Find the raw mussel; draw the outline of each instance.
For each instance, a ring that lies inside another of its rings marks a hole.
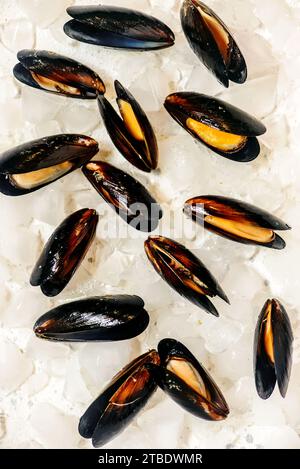
[[[237,44],[224,23],[211,9],[199,0],[184,0],[181,9],[181,21],[183,30],[191,48],[201,61],[216,77],[224,86],[229,87],[229,81],[239,83],[244,83],[247,78],[247,67],[243,56]]]
[[[98,221],[98,215],[96,211],[91,209],[81,209],[67,217],[58,227],[54,232],[44,247],[42,252],[33,270],[30,280],[31,286],[39,286],[44,294],[48,296],[56,296],[64,289],[76,271],[87,252],[94,238],[95,233]]]
[[[87,438],[92,438],[92,442],[95,448],[102,446],[122,432],[131,422],[137,414],[145,405],[156,389],[156,385],[151,373],[147,370],[146,365],[149,364],[158,365],[160,361],[158,354],[155,350],[151,350],[132,361],[116,375],[108,386],[89,407],[80,420],[79,427],[79,432],[82,437]]]
[[[212,421],[218,421],[226,419],[229,413],[229,409],[224,397],[216,384],[206,370],[183,344],[173,339],[163,339],[158,346],[158,351],[162,365],[151,364],[147,366],[153,375],[157,384],[178,404],[187,411],[198,417]]]
[[[231,240],[246,244],[250,244],[259,245],[275,249],[282,249],[286,246],[285,242],[274,230],[288,230],[291,228],[285,222],[264,210],[245,202],[235,199],[219,196],[208,196],[202,196],[194,197],[186,201],[184,207],[184,212],[196,222],[204,226],[206,229]]]
[[[191,135],[197,140],[216,153],[228,159],[239,162],[248,162],[253,160],[260,154],[260,146],[256,137],[265,133],[266,129],[264,125],[255,118],[243,111],[225,102],[213,97],[193,92],[177,92],[168,96],[165,101],[165,107],[172,117],[178,123]]]
[[[174,290],[197,306],[214,315],[219,316],[218,312],[213,304],[208,298],[218,296],[228,303],[230,302],[217,281],[198,258],[184,246],[172,240],[162,236],[149,236],[145,243],[145,250],[148,258],[157,272]]]
[[[102,80],[93,70],[74,60],[56,53],[44,50],[29,50],[25,49],[18,52],[17,56],[19,63],[15,65],[13,72],[15,77],[20,81],[25,84],[38,89],[57,94],[74,98],[91,99],[95,99],[97,95],[105,93],[105,86]]]
[[[147,328],[149,321],[149,314],[145,311],[143,300],[137,296],[123,295],[92,297],[67,303],[59,306],[51,310],[39,318],[34,325],[34,332],[39,338],[58,341],[78,342],[87,341],[117,341],[126,340],[135,337],[143,332]]]
[[[73,171],[89,161],[99,150],[97,141],[87,136],[78,134],[58,134],[25,143],[6,151],[0,155],[0,191],[7,195],[16,196],[26,194],[37,190],[51,183]]]
[[[135,10],[119,7],[101,5],[93,6],[74,6],[67,8],[67,12],[73,19],[68,22],[64,25],[64,31],[67,35],[76,40],[96,45],[117,48],[132,50],[154,50],[166,48],[172,46],[175,40],[174,35],[168,26],[156,18]]]
[[[279,390],[282,396],[285,397],[287,390],[290,377],[292,362],[292,351],[293,335],[290,321],[286,311],[282,304],[276,299],[268,299],[265,303],[258,319],[255,333],[254,348],[254,365],[256,389],[259,396],[263,399],[268,399],[272,394],[277,381]]]
[[[162,216],[162,211],[159,205],[153,198],[144,186],[128,174],[106,162],[100,161],[91,161],[82,168],[84,174],[96,190],[103,198],[120,216],[125,221],[132,227],[144,232],[154,231],[157,228],[159,220]]]
[[[99,94],[98,101],[99,109],[105,125],[111,139],[116,147],[125,158],[136,167],[146,172],[156,169],[158,160],[158,150],[157,141],[151,125],[146,115],[131,93],[126,89],[117,81],[115,81],[115,88],[117,95],[117,101],[121,115],[121,118],[105,97]]]

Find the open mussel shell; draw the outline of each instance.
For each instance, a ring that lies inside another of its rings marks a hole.
[[[191,198],[185,202],[184,209],[184,213],[203,226],[210,231],[229,239],[235,241],[245,244],[259,245],[279,250],[284,248],[286,243],[274,230],[288,230],[291,228],[285,222],[264,210],[245,202],[235,199],[219,196],[214,196],[206,195]]]
[[[263,399],[268,399],[272,394],[277,381],[279,390],[282,396],[285,397],[287,390],[290,377],[292,362],[292,351],[293,335],[290,321],[286,311],[282,304],[276,299],[269,299],[265,303],[258,319],[255,333],[254,346],[254,365],[256,389],[259,396]]]
[[[220,390],[207,371],[183,344],[173,339],[163,339],[158,346],[158,351],[162,365],[151,364],[147,366],[153,375],[159,387],[171,397],[176,403],[195,416],[206,420],[215,421],[225,420],[229,413],[229,409],[224,397]]]
[[[143,185],[128,174],[106,162],[100,161],[93,161],[83,166],[82,171],[92,185],[103,198],[120,216],[125,221],[132,227],[138,230],[145,232],[153,231],[157,228],[159,221],[162,216],[162,211],[159,205]]]
[[[180,124],[185,130],[197,140],[216,153],[231,160],[239,162],[248,162],[253,160],[260,154],[260,146],[256,137],[265,133],[267,128],[259,121],[245,112],[217,98],[193,92],[178,92],[172,94],[167,97],[164,104],[166,109],[176,122]]]
[[[211,9],[199,0],[184,0],[181,9],[181,21],[183,30],[191,48],[204,65],[208,68],[225,87],[228,87],[230,81],[237,83],[244,83],[247,78],[247,67],[243,56],[237,44],[224,23]]]
[[[156,384],[152,375],[146,367],[148,364],[158,365],[160,361],[158,353],[154,350],[152,350],[135,359],[118,373],[107,387],[89,407],[80,420],[79,427],[79,432],[82,437],[87,438],[92,438],[93,447],[101,447],[120,433],[128,426],[137,414],[145,405],[156,389]]]
[[[13,71],[14,75],[18,80],[27,85],[38,89],[57,94],[74,98],[89,99],[95,99],[97,95],[105,93],[105,86],[102,80],[93,70],[74,60],[56,53],[44,50],[29,50],[25,49],[18,52],[17,56],[19,63],[14,67]]]
[[[0,192],[7,195],[16,196],[26,194],[37,190],[57,180],[85,164],[99,151],[98,144],[93,138],[84,135],[76,134],[60,134],[42,138],[25,143],[6,151],[0,155]]]
[[[208,297],[213,297],[218,296],[228,303],[230,302],[217,281],[198,258],[184,246],[168,238],[161,236],[149,236],[145,243],[145,250],[148,258],[157,272],[174,290],[197,306],[214,315],[219,317],[219,314],[215,307]]]
[[[79,41],[101,46],[141,51],[162,49],[172,46],[175,40],[174,34],[168,26],[156,18],[135,10],[119,7],[100,5],[96,6],[74,6],[67,8],[67,12],[73,19],[68,22],[64,25],[64,32],[70,37]]]
[[[145,310],[143,301],[139,296],[121,295],[109,296],[92,297],[81,300],[77,300],[66,304],[61,305],[51,310],[39,318],[34,325],[34,332],[40,338],[58,341],[78,342],[87,341],[115,341],[126,340],[135,337],[143,332],[147,327],[149,323],[149,315]]]
[[[81,209],[67,217],[58,227],[53,233],[44,247],[42,252],[33,270],[30,280],[31,286],[39,286],[44,294],[48,296],[56,296],[65,288],[76,271],[87,252],[94,238],[98,221],[98,215],[96,211],[91,209]]]
[[[149,172],[157,167],[158,157],[158,150],[157,141],[152,127],[146,115],[131,93],[126,89],[117,81],[115,81],[115,87],[117,95],[117,101],[122,118],[118,114],[113,107],[104,96],[99,95],[98,100],[99,109],[105,125],[111,139],[115,146],[126,159],[135,166],[142,171]]]

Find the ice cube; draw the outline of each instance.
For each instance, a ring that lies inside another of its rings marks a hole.
[[[11,51],[15,53],[22,49],[30,49],[33,47],[35,38],[34,32],[34,28],[31,22],[24,20],[19,19],[6,23],[2,31],[1,38],[4,45]]]
[[[78,419],[74,416],[63,414],[59,409],[48,403],[37,403],[32,407],[30,418],[30,423],[34,434],[36,438],[43,446],[45,448],[53,449],[72,448],[76,447],[80,439],[77,429],[78,423]]]
[[[51,24],[65,9],[69,4],[69,0],[52,0],[50,4],[47,0],[17,0],[19,6],[27,16],[29,20],[35,23],[40,27],[44,28]]]
[[[164,398],[164,400],[162,395],[162,401],[153,407],[139,414],[137,421],[138,425],[142,431],[152,443],[153,447],[163,449],[178,447],[184,421],[184,416],[185,414],[181,407],[179,406],[169,398]],[[156,425],[158,421],[160,425]],[[155,432],[152,431],[155,427]]]
[[[0,389],[6,394],[15,390],[29,378],[33,371],[33,365],[28,355],[23,352],[12,342],[1,337],[0,342]]]

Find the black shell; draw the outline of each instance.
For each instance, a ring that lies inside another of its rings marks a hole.
[[[163,339],[158,346],[158,351],[161,361],[161,366],[153,365],[147,365],[161,389],[165,392],[178,404],[186,410],[197,417],[212,421],[217,421],[225,419],[229,413],[229,409],[224,397],[220,390],[207,371],[183,344],[173,339]],[[184,380],[174,372],[167,369],[168,364],[174,359],[184,363],[191,369],[198,374],[206,391],[208,392],[209,398],[202,395],[194,389]]]
[[[254,365],[256,389],[259,396],[263,399],[268,399],[271,395],[277,382],[282,397],[285,397],[287,390],[291,372],[292,360],[292,352],[293,334],[290,321],[286,311],[282,304],[277,299],[268,299],[265,303],[259,316],[255,332],[254,347]],[[270,307],[271,325],[273,336],[273,342],[274,364],[270,359],[266,351],[264,336],[266,329],[266,320]]]
[[[23,189],[14,184],[10,176],[14,174],[23,174],[51,167],[66,162],[73,162],[72,168],[64,174],[59,176],[56,180],[73,171],[89,161],[99,150],[98,143],[90,137],[78,134],[58,134],[25,143],[6,151],[0,155],[0,192],[8,195],[17,196],[32,192],[41,188],[54,181],[51,181],[30,189]]]
[[[157,141],[152,127],[146,115],[131,93],[126,89],[117,81],[115,81],[115,87],[118,99],[117,100],[121,112],[120,102],[124,101],[130,104],[131,108],[143,134],[143,140],[139,140],[133,136],[126,126],[124,119],[121,118],[104,96],[98,96],[98,106],[105,125],[111,139],[115,146],[126,159],[135,166],[142,171],[149,172],[157,167],[158,157],[158,150]]]
[[[260,147],[256,137],[265,133],[266,129],[262,123],[252,116],[230,104],[211,96],[206,95],[193,92],[179,92],[171,94],[167,97],[164,104],[166,109],[176,122],[180,124],[185,130],[197,140],[216,153],[229,159],[234,161],[243,162],[251,161],[259,155]],[[223,151],[209,145],[187,127],[186,122],[189,117],[196,121],[218,130],[231,134],[248,137],[246,144],[240,149],[236,151],[228,152]]]
[[[99,93],[101,94],[105,93],[105,86],[102,80],[93,70],[74,60],[56,53],[44,50],[29,50],[25,49],[18,52],[17,56],[19,63],[15,66],[13,71],[14,75],[19,81],[32,87],[52,93],[75,98],[88,99],[95,99]],[[32,73],[51,81],[54,80],[54,90],[47,89]]]
[[[95,448],[102,446],[122,432],[131,422],[137,414],[145,405],[156,389],[156,384],[151,374],[145,365],[159,363],[159,356],[155,350],[152,350],[135,359],[124,368],[115,376],[107,387],[89,407],[80,420],[79,425],[79,432],[82,437],[87,438],[92,438],[92,442]]]
[[[68,22],[64,26],[64,32],[73,39],[95,45],[132,50],[154,50],[166,48],[173,45],[175,38],[173,33],[168,26],[156,18],[135,10],[119,7],[99,5],[97,6],[75,6],[67,8],[68,14],[74,19]]]
[[[147,232],[155,230],[158,226],[159,220],[162,216],[162,211],[159,205],[143,185],[131,176],[106,162],[100,161],[93,161],[81,168],[84,174],[93,186],[106,202],[110,204],[122,219],[126,221],[130,226],[139,230]]]
[[[220,196],[205,195],[194,197],[186,201],[184,207],[184,212],[196,222],[200,224],[210,231],[228,239],[245,244],[250,244],[259,245],[275,249],[283,249],[286,245],[284,240],[275,233],[273,239],[269,242],[261,242],[249,239],[245,237],[238,236],[213,225],[206,221],[207,216],[219,217],[223,219],[234,221],[255,227],[265,228],[271,230],[289,230],[290,226],[277,217],[260,208],[239,200]]]
[[[37,336],[44,339],[59,341],[77,342],[88,341],[115,341],[126,340],[135,337],[143,332],[147,328],[149,321],[149,315],[145,310],[143,301],[139,296],[121,295],[113,296],[109,295],[101,297],[92,297],[67,303],[59,306],[51,310],[39,318],[34,325],[34,331]]]
[[[149,236],[145,243],[145,250],[148,258],[157,272],[174,290],[197,306],[214,315],[219,316],[218,312],[207,296],[213,297],[218,296],[228,303],[230,303],[226,295],[217,281],[198,258],[184,246],[170,239],[160,236]]]
[[[31,286],[40,286],[43,293],[48,296],[56,296],[65,288],[76,271],[87,252],[94,238],[95,233],[98,221],[98,215],[95,210],[87,209],[81,209],[67,217],[58,227],[54,232],[44,247],[42,252],[33,270],[30,280]]]
[[[223,21],[207,6],[202,2],[198,0],[184,0],[181,9],[181,21],[183,30],[191,48],[204,65],[208,68],[225,87],[229,87],[229,81],[240,83],[244,83],[247,78],[247,68],[245,60],[237,44]],[[226,50],[226,57],[222,53],[218,45],[216,38],[205,19],[205,15],[213,19],[223,31],[228,38],[228,44]]]

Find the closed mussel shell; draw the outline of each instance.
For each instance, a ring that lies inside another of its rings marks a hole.
[[[36,286],[40,286],[43,293],[48,296],[54,296],[59,294],[69,282],[85,256],[94,238],[95,233],[98,221],[98,215],[95,210],[87,209],[81,209],[67,217],[58,227],[54,232],[44,247],[42,252],[33,270],[30,280],[31,285]]]
[[[118,373],[107,387],[89,407],[80,420],[79,427],[79,432],[82,437],[87,438],[92,438],[92,442],[95,447],[102,446],[122,432],[131,422],[137,414],[145,405],[156,389],[156,384],[152,375],[146,367],[149,364],[159,365],[160,360],[158,354],[154,349],[135,359]]]
[[[70,58],[45,50],[29,50],[25,49],[18,52],[17,57],[19,61],[14,68],[13,72],[15,77],[20,81],[25,84],[38,89],[57,94],[74,98],[91,99],[95,99],[97,95],[105,93],[105,86],[102,80],[94,71],[82,64]]]
[[[288,230],[291,228],[285,222],[264,210],[245,202],[235,199],[219,196],[208,196],[202,196],[194,197],[186,201],[184,207],[184,212],[195,221],[203,226],[210,231],[229,239],[235,241],[245,244],[254,244],[276,249],[283,249],[286,245],[284,240],[273,231],[278,230]]]
[[[287,390],[290,377],[292,362],[292,351],[293,335],[290,321],[286,311],[282,304],[276,299],[269,299],[265,303],[258,319],[255,333],[254,346],[254,365],[256,389],[259,396],[263,399],[268,399],[272,394],[277,382],[282,397],[285,397]]]
[[[190,251],[178,242],[162,236],[149,236],[145,243],[145,250],[148,258],[157,272],[174,290],[197,306],[214,315],[219,316],[218,312],[208,297],[218,296],[228,303],[230,302],[217,281],[199,259]]]
[[[197,417],[212,421],[217,421],[225,419],[229,413],[229,409],[224,397],[216,384],[206,370],[183,344],[173,339],[163,339],[158,346],[158,351],[161,361],[161,365],[147,365],[161,389],[165,392],[178,404],[186,410]]]
[[[135,10],[119,7],[99,5],[97,6],[72,6],[67,9],[68,14],[74,19],[67,22],[64,26],[64,32],[73,39],[95,45],[132,50],[154,50],[161,49],[172,46],[175,40],[174,35],[170,28],[158,19],[154,17]]]
[[[78,168],[89,161],[99,150],[98,143],[92,138],[84,135],[76,134],[58,134],[25,143],[6,151],[0,155],[0,191],[7,195],[16,196],[21,195],[35,191],[57,180]]]
[[[162,216],[162,211],[159,205],[143,185],[131,176],[119,169],[105,162],[99,161],[92,161],[84,166],[82,170],[84,174],[96,190],[103,198],[120,216],[124,220],[132,227],[138,230],[147,232],[152,231],[158,226],[159,220]]]
[[[60,341],[78,342],[87,341],[115,341],[126,340],[135,337],[143,332],[149,324],[149,316],[144,307],[144,303],[142,299],[136,296],[124,295],[119,295],[113,296],[109,295],[100,297],[92,297],[67,303],[59,306],[51,310],[39,318],[34,325],[34,331],[37,336],[44,339]]]
[[[224,86],[229,87],[229,80],[238,83],[245,83],[247,76],[247,67],[243,56],[237,44],[224,23],[209,7],[199,0],[184,0],[181,9],[181,21],[184,33],[192,49],[205,66],[209,69]]]
[[[255,118],[243,111],[217,98],[193,92],[177,92],[168,96],[165,101],[165,107],[174,120],[178,123],[191,135],[198,141],[216,153],[228,159],[239,162],[248,162],[253,160],[260,154],[260,146],[256,137],[265,133],[266,129],[264,125]]]
[[[117,114],[113,107],[105,97],[99,95],[98,102],[100,112],[107,130],[115,146],[126,159],[135,166],[145,172],[149,172],[157,167],[158,157],[158,150],[157,141],[152,127],[146,115],[131,93],[126,89],[117,81],[115,81],[115,87],[117,95],[117,100],[122,118]]]

